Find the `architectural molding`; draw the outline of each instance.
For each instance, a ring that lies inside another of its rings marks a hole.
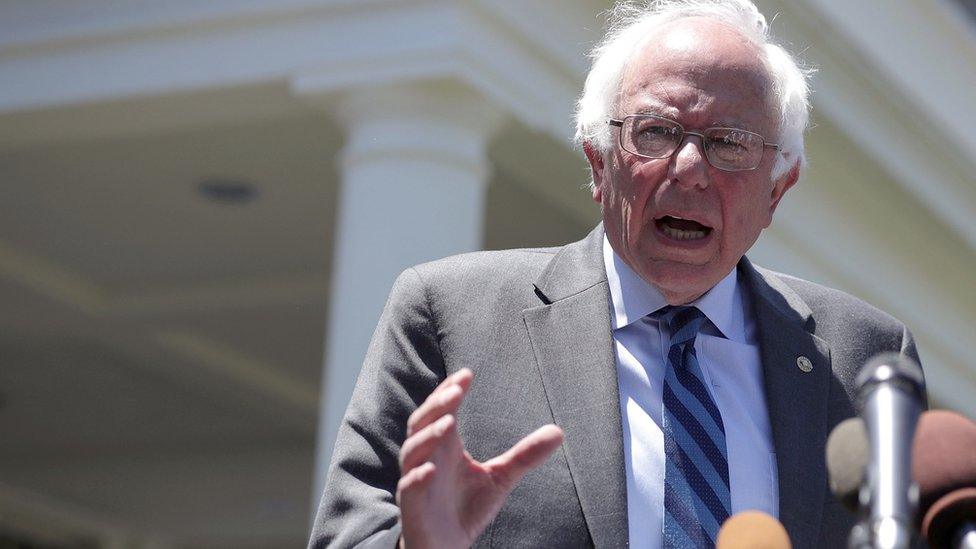
[[[976,122],[976,111],[973,107],[972,90],[976,89],[976,38],[970,26],[968,31],[960,22],[965,20],[946,6],[945,0],[920,0],[912,2],[891,2],[880,4],[871,0],[857,0],[840,3],[828,0],[805,0],[806,4],[817,11],[831,29],[843,36],[844,50],[862,57],[878,76],[882,93],[889,89],[896,90],[911,112],[926,113],[922,123],[932,125],[972,166],[976,156],[976,135],[972,130]]]
[[[976,112],[971,106],[965,108],[956,95],[970,89],[955,82],[933,87],[929,81],[904,77],[913,74],[922,79],[913,57],[904,58],[884,50],[884,44],[895,40],[887,24],[914,16],[910,25],[898,25],[899,35],[910,28],[919,36],[936,36],[944,25],[936,11],[917,11],[907,3],[878,4],[860,1],[838,5],[822,0],[806,0],[798,5],[770,1],[780,12],[774,27],[791,40],[793,49],[803,48],[805,57],[817,65],[812,97],[815,112],[826,116],[869,155],[888,170],[891,180],[910,193],[950,230],[964,240],[976,252],[976,217],[971,215],[971,204],[976,203],[976,189],[971,183],[976,167],[976,150],[957,138],[959,130],[947,125],[931,123],[936,119],[956,117],[954,125],[962,124],[969,132],[967,139],[973,140],[971,129],[976,123],[967,113]],[[925,44],[911,45],[925,50],[928,59],[976,58],[976,44],[934,39]],[[940,70],[936,83],[956,74]],[[963,70],[973,82],[972,88],[976,88],[976,72]],[[937,103],[943,100],[956,107],[948,112]],[[926,75],[936,65],[927,60]],[[927,97],[924,105],[917,102],[920,95]]]
[[[565,66],[564,55],[552,55],[525,37],[529,29],[517,28],[490,14],[502,8],[483,3],[436,1],[382,2],[284,2],[276,8],[273,2],[223,0],[206,9],[179,4],[168,14],[151,8],[143,19],[131,13],[127,27],[116,17],[113,24],[58,25],[36,35],[10,38],[0,45],[0,79],[11,84],[0,89],[0,114],[33,112],[72,105],[94,105],[132,98],[192,93],[204,90],[286,83],[300,96],[396,79],[441,77],[458,79],[478,89],[513,112],[529,126],[563,138],[571,128],[571,112],[579,86],[578,67]],[[380,29],[398,29],[395,36],[377,34]]]
[[[97,515],[90,510],[80,508],[52,497],[35,493],[31,491],[0,483],[0,526],[10,532],[27,536],[34,542],[53,546],[72,545],[82,541],[88,542],[96,540],[103,543],[109,544],[116,540],[128,538],[131,532],[117,520]]]
[[[176,452],[130,452],[72,460],[44,459],[5,466],[5,471],[23,484],[38,488],[28,491],[16,486],[0,485],[0,525],[4,518],[18,519],[17,525],[34,526],[32,540],[46,540],[56,533],[64,546],[78,547],[78,541],[95,541],[95,547],[110,549],[153,549],[177,547],[295,547],[307,535],[303,528],[308,504],[304,493],[313,459],[306,446],[281,443],[273,445],[193,449]],[[102,503],[98,512],[78,508],[70,503],[75,493],[94,492],[94,500]]]
[[[69,306],[86,314],[98,314],[102,312],[105,298],[100,289],[84,277],[47,259],[18,250],[0,240],[0,276],[18,284],[63,305]]]
[[[314,425],[318,409],[319,395],[315,387],[301,380],[291,378],[283,368],[240,352],[233,348],[196,333],[177,330],[164,330],[156,333],[155,338],[158,343],[172,351],[181,354],[206,367],[220,377],[231,380],[252,390],[268,396],[293,408],[306,419],[309,426]]]
[[[196,379],[198,373],[169,363],[157,364],[157,360],[140,360],[147,354],[180,356],[225,382],[239,386],[295,412],[290,420],[305,429],[314,427],[319,393],[304,380],[292,379],[284,368],[253,357],[195,333],[168,330],[156,331],[147,323],[131,322],[165,314],[209,311],[274,304],[323,301],[326,291],[325,275],[241,280],[222,280],[178,288],[149,289],[139,292],[113,293],[62,266],[48,260],[21,252],[0,241],[0,276],[75,312],[65,317],[90,336],[113,346],[122,345],[144,367],[161,369],[165,375]]]
[[[258,278],[238,278],[211,280],[197,284],[168,287],[152,287],[136,291],[113,292],[105,295],[102,305],[104,315],[116,318],[144,318],[176,313],[207,312],[244,309],[269,305],[304,304],[324,301],[326,296],[328,281],[325,273],[311,273],[306,275],[283,276],[270,276]]]
[[[147,318],[166,314],[241,309],[269,305],[305,303],[324,300],[327,289],[326,273],[319,273],[211,280],[171,287],[148,287],[137,290],[112,290],[101,286],[67,267],[47,259],[21,251],[0,240],[0,277],[20,285],[59,304],[70,307],[86,315],[108,318]]]

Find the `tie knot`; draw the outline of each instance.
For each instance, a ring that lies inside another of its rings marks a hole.
[[[667,306],[653,313],[663,321],[668,324],[671,336],[671,345],[679,345],[695,339],[700,329],[707,318],[697,307],[691,306]]]

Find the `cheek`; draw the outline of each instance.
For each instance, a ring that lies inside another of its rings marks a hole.
[[[626,180],[624,197],[637,214],[641,214],[654,199],[654,195],[660,187],[660,182],[666,174],[653,162],[645,162],[625,167],[623,173]]]
[[[656,194],[663,189],[662,183],[667,176],[667,161],[650,161],[630,162],[622,158],[615,161],[614,172],[611,188],[605,189],[603,194],[604,216],[605,222],[611,221],[620,224],[624,240],[635,246],[646,240],[646,231],[653,222],[652,210],[656,202]]]
[[[752,243],[767,223],[769,214],[769,198],[761,192],[730,192],[723,197],[725,232],[727,241]],[[742,184],[757,183],[753,182],[742,182]]]

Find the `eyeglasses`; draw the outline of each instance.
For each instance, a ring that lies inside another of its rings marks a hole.
[[[713,127],[696,132],[687,131],[676,121],[652,115],[629,115],[622,120],[610,119],[609,124],[620,128],[619,140],[622,148],[629,153],[645,158],[656,159],[669,158],[675,153],[688,135],[696,136],[701,139],[705,157],[709,164],[717,169],[725,171],[746,171],[756,169],[762,161],[765,148],[780,150],[780,145],[767,143],[761,135],[737,128]]]

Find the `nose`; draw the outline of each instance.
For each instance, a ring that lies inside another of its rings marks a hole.
[[[702,138],[697,134],[686,134],[673,155],[670,168],[672,179],[686,186],[704,188],[708,187],[708,178],[707,161],[704,155]]]

